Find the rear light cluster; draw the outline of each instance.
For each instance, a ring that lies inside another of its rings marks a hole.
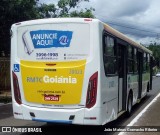
[[[97,88],[98,76],[98,72],[94,73],[90,78],[89,81],[87,94],[86,103],[86,107],[89,108],[90,108],[94,106],[96,102],[97,92]]]
[[[14,94],[15,100],[18,104],[22,104],[21,100],[21,96],[19,86],[18,79],[15,73],[12,71],[13,82]]]

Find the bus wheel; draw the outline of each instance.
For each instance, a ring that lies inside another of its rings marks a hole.
[[[131,114],[132,110],[132,106],[133,102],[132,101],[132,94],[130,93],[128,98],[127,107],[127,116],[129,117]]]
[[[147,85],[147,92],[149,92],[149,82]]]

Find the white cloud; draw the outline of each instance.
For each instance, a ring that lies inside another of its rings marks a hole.
[[[144,4],[144,0],[114,0],[110,1],[108,0],[104,0],[100,2],[97,0],[93,2],[96,2],[95,5],[97,10],[96,11],[97,15],[101,15],[111,17],[116,17],[120,18],[118,17],[130,16],[134,16],[140,13],[142,13],[146,11],[150,5],[150,1],[152,0],[145,0],[145,2]]]
[[[145,43],[150,43],[150,41],[157,41],[155,40],[158,34],[160,37],[160,12],[159,8],[160,2],[159,0],[90,0],[90,2],[83,2],[80,7],[86,7],[90,8],[91,7],[95,8],[96,11],[94,13],[97,18],[105,22],[111,22],[118,25],[113,25],[112,23],[112,26],[132,38],[138,42]],[[57,3],[58,0],[40,0],[41,2],[50,3]],[[126,26],[127,28],[120,26],[121,25]],[[134,29],[129,29],[130,26]],[[135,29],[140,29],[138,30]],[[157,42],[159,41],[158,39]]]
[[[53,4],[51,3],[56,4],[58,0],[39,0],[39,3],[51,4]]]
[[[145,44],[147,47],[150,43],[154,43],[155,42],[160,44],[160,38],[159,40],[160,37],[158,36],[154,37],[150,37],[148,36],[140,38],[137,36],[132,35],[130,34],[126,34],[129,38],[137,42],[138,43]]]
[[[117,29],[124,33],[129,35],[129,37],[130,37],[138,42],[145,43],[150,43],[150,41],[154,41],[158,42],[160,41],[156,39],[157,34],[160,35],[160,24],[159,26],[160,18],[160,12],[159,8],[160,2],[159,0],[113,0],[111,1],[105,0],[102,2],[98,2],[98,0],[97,0],[95,6],[96,4],[96,11],[95,13],[97,17],[98,18],[102,20],[107,22],[111,22],[115,24],[119,24],[116,26],[112,26]],[[126,26],[127,28],[123,27],[121,26]],[[130,26],[131,28],[130,30],[129,28]]]

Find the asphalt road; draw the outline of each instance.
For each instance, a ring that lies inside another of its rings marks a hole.
[[[0,126],[24,126],[39,127],[45,130],[45,135],[49,134],[52,132],[53,135],[56,134],[63,134],[69,132],[69,134],[82,134],[82,132],[87,134],[92,133],[93,135],[93,131],[96,134],[118,135],[118,132],[104,132],[102,131],[106,128],[120,126],[125,126],[129,124],[145,107],[149,104],[158,93],[160,93],[160,78],[156,78],[156,76],[153,80],[153,90],[138,104],[137,104],[133,107],[133,111],[131,116],[128,118],[127,119],[125,115],[123,115],[116,120],[107,124],[103,126],[86,126],[72,125],[68,125],[56,124],[48,125],[45,123],[29,121],[19,120],[14,119],[12,113],[12,104],[0,106]],[[13,133],[16,135],[20,134],[23,135],[28,135],[32,133]],[[0,133],[0,135],[3,134],[3,135],[7,133]],[[49,131],[50,131],[50,133],[46,133]]]

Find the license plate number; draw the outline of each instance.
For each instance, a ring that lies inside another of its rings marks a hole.
[[[47,101],[59,101],[59,95],[44,95],[44,100]]]

